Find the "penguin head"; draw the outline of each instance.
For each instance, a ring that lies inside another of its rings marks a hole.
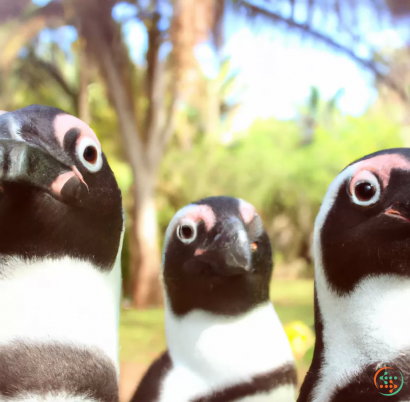
[[[315,229],[314,251],[317,267],[323,271],[331,288],[339,294],[349,293],[364,278],[372,275],[391,274],[410,276],[410,148],[400,148],[381,151],[364,157],[351,164],[340,173],[330,186],[316,220]]]
[[[0,257],[16,256],[33,259],[47,257],[58,258],[68,256],[89,261],[103,270],[111,270],[118,252],[123,225],[123,216],[121,194],[112,171],[109,166],[96,135],[90,127],[80,120],[58,109],[44,106],[33,105],[22,109],[0,115],[0,220],[2,228],[0,235]]]
[[[214,313],[228,315],[240,314],[269,299],[269,285],[272,272],[272,251],[268,236],[254,207],[243,200],[227,197],[209,197],[191,204],[178,211],[171,221],[166,232],[163,259],[163,276],[166,294],[166,299],[174,313],[181,316],[193,310],[198,309]]]

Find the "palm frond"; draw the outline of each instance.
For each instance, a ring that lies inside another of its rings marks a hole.
[[[356,18],[355,13],[367,11],[367,19],[373,16],[377,19],[380,28],[394,27],[388,6],[384,1],[378,0],[359,2],[332,0],[321,1],[320,7],[310,0],[307,3],[307,18],[304,23],[281,12],[277,4],[289,2],[289,0],[270,1],[258,2],[251,0],[233,0],[235,12],[245,15],[249,19],[255,18],[264,20],[268,24],[281,29],[293,30],[296,35],[308,38],[348,57],[362,67],[372,72],[377,81],[383,82],[398,94],[402,100],[407,101],[407,93],[403,90],[402,86],[391,80],[388,73],[389,69],[389,63],[372,57],[376,50],[367,38],[368,28],[366,18]],[[351,40],[346,40],[342,35],[336,36],[334,31],[326,28],[325,24],[319,25],[316,21],[315,13],[329,20],[330,16],[339,18],[339,32],[348,34]],[[362,49],[367,49],[367,57],[363,55]],[[357,25],[352,24],[355,20]]]

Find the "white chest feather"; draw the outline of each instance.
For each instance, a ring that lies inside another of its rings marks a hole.
[[[376,362],[388,362],[398,357],[403,350],[410,348],[410,319],[408,313],[408,307],[410,303],[410,279],[391,275],[384,275],[363,279],[349,296],[338,296],[328,288],[322,268],[316,270],[316,279],[318,295],[323,323],[324,361],[320,380],[314,392],[314,402],[320,402],[327,401],[336,387],[346,385],[349,378],[356,373],[360,372],[366,365]]]
[[[67,258],[57,260],[47,259],[34,262],[26,262],[18,258],[9,259],[6,265],[0,267],[0,336],[0,344],[4,345],[13,340],[49,342],[57,341],[74,345],[98,347],[104,351],[118,367],[118,331],[121,273],[118,259],[115,268],[109,273],[100,272],[88,262]]]
[[[290,385],[285,385],[277,388],[267,393],[262,393],[258,395],[252,396],[247,397],[236,400],[235,402],[280,402],[295,401],[296,397],[295,387]]]
[[[34,395],[26,394],[28,395],[23,395],[13,398],[2,399],[0,395],[0,401],[9,402],[98,402],[93,398],[85,396],[76,396],[70,395],[66,393],[60,393],[54,394],[55,393],[46,395],[42,396]]]
[[[284,364],[293,362],[293,356],[286,335],[271,303],[266,303],[251,312],[235,318],[224,317],[200,311],[194,311],[182,318],[177,318],[167,305],[166,312],[166,331],[169,351],[173,364],[173,368],[164,381],[160,402],[176,401],[187,401],[196,396],[205,394],[213,390],[250,380],[253,376],[266,373]],[[259,401],[258,398],[251,401]]]

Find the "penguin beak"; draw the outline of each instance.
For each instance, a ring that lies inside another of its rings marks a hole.
[[[384,213],[384,214],[392,217],[398,219],[400,219],[408,223],[410,223],[410,211],[409,206],[408,204],[404,205],[400,203],[397,202],[388,208],[387,209]]]
[[[58,200],[73,205],[79,205],[88,193],[87,187],[81,175],[75,167],[68,166],[55,158],[40,148],[22,141],[7,139],[0,139],[0,182],[6,182],[26,185],[38,188],[48,193]]]
[[[232,217],[223,223],[222,229],[215,237],[210,245],[204,249],[196,252],[198,260],[209,265],[216,274],[223,276],[231,276],[244,274],[251,271],[251,246],[249,242],[248,236],[243,224],[237,217]]]

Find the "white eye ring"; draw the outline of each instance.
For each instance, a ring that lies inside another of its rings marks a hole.
[[[81,162],[89,171],[93,173],[98,172],[101,168],[103,163],[101,151],[100,147],[96,144],[94,140],[89,137],[83,137],[77,145],[76,149],[77,157]],[[95,160],[92,162],[86,160],[84,155],[86,150],[89,146],[95,149],[96,155]]]
[[[376,176],[372,173],[368,171],[361,171],[356,177],[352,179],[354,182],[350,184],[350,195],[352,200],[356,205],[363,206],[369,206],[375,204],[379,200],[381,195],[381,191],[380,184]],[[357,190],[359,185],[363,183],[367,183],[371,185],[374,190],[374,194],[367,200],[364,196],[360,200],[360,195],[358,196]]]
[[[196,223],[190,220],[182,220],[177,227],[176,232],[177,236],[181,242],[185,244],[189,244],[191,243],[196,239],[197,235],[197,228]]]

